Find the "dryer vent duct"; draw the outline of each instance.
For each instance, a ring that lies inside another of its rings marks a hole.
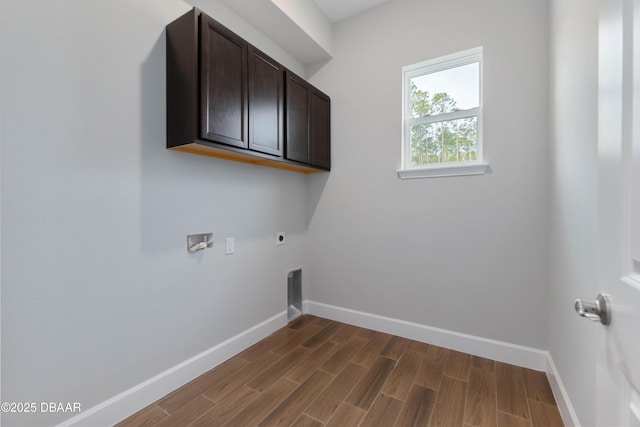
[[[287,316],[289,322],[302,315],[302,290],[301,286],[302,282],[302,269],[296,269],[288,272],[287,287],[288,287],[287,296],[288,294]]]

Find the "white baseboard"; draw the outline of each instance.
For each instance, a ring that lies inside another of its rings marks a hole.
[[[548,354],[547,365],[546,371],[557,405],[562,417],[565,427],[580,427],[581,425],[573,407],[563,383],[560,377],[554,362],[550,354]]]
[[[86,427],[113,425],[159,399],[254,344],[287,324],[287,315],[285,311],[191,358],[89,409],[58,425],[58,427]]]
[[[404,337],[479,356],[541,371],[546,371],[547,365],[547,352],[542,350],[485,338],[460,333],[415,323],[315,302],[311,301],[303,301],[303,312],[326,318]]]

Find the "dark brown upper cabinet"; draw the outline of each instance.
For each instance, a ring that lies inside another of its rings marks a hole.
[[[249,51],[249,79],[248,83],[249,93],[249,149],[279,156],[283,154],[284,128],[284,91],[283,86],[284,68],[278,63],[251,45]]]
[[[331,162],[330,139],[330,98],[323,93],[312,87],[311,94],[310,119],[310,136],[311,158],[311,164],[315,166],[330,169]]]
[[[301,78],[290,71],[286,71],[286,112],[287,116],[286,135],[286,159],[309,164],[326,169],[330,169],[330,98]]]
[[[207,15],[195,8],[168,25],[166,30],[167,48],[167,148],[198,154],[306,173],[326,171],[330,169],[329,123],[330,99],[305,81],[286,70],[277,62]]]
[[[286,90],[287,132],[286,139],[287,143],[286,154],[286,158],[292,160],[307,163],[311,161],[309,142],[309,109],[310,91],[308,87],[307,82],[290,72],[286,72]]]
[[[200,135],[202,139],[242,148],[248,148],[248,110],[247,106],[248,94],[247,82],[248,68],[248,43],[206,15],[201,13],[200,50],[201,131]]]

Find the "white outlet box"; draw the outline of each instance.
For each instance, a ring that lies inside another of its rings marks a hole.
[[[284,245],[286,242],[286,237],[285,232],[277,232],[276,235],[276,245]]]
[[[226,239],[226,254],[231,254],[235,253],[235,238],[231,237],[227,238]]]

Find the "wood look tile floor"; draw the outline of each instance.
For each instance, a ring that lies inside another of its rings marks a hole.
[[[545,373],[494,361],[423,343],[309,315],[305,315],[251,347],[119,423],[117,427],[147,426],[160,427],[232,426],[361,427],[457,427],[552,427],[564,426]]]

